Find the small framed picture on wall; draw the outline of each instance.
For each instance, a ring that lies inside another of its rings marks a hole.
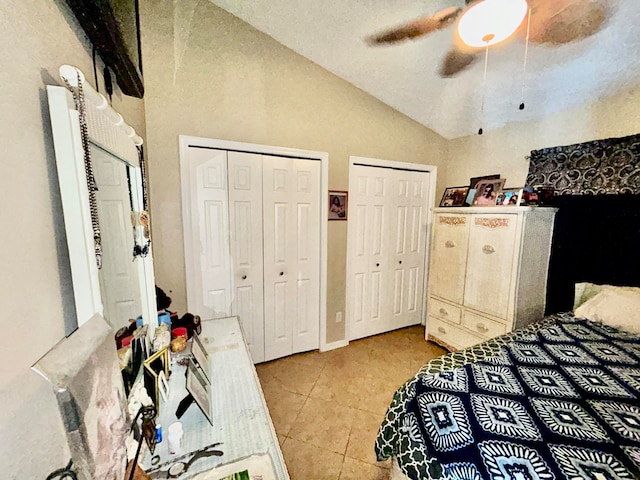
[[[328,220],[347,220],[348,202],[348,191],[329,191],[329,199]]]

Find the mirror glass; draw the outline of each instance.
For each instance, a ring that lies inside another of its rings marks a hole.
[[[115,331],[128,324],[130,319],[135,319],[142,314],[141,281],[138,265],[140,258],[133,253],[137,234],[132,223],[133,199],[134,193],[129,182],[135,179],[136,175],[131,175],[133,167],[106,151],[99,148],[92,144],[90,148],[94,171],[94,175],[98,189],[96,196],[102,243],[102,267],[99,271],[100,288],[103,305],[103,315]]]

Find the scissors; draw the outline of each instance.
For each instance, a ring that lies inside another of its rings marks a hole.
[[[77,474],[71,470],[73,460],[71,458],[66,467],[56,470],[47,476],[45,480],[51,480],[55,478],[59,478],[61,480],[65,478],[69,478],[72,480],[77,480]]]
[[[194,452],[190,452],[158,466],[153,469],[148,471],[147,473],[152,479],[157,478],[177,478],[188,471],[188,470],[198,459],[213,456],[223,456],[223,451],[214,448],[222,444],[219,441],[218,443],[214,443]],[[190,456],[192,457],[187,461],[183,461]]]

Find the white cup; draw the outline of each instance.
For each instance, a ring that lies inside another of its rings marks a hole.
[[[168,428],[168,433],[167,437],[169,453],[174,454],[178,452],[182,448],[183,444],[183,428],[181,422],[173,422]]]

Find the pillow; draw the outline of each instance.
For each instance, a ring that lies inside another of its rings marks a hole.
[[[612,327],[635,333],[640,333],[640,289],[636,288],[634,289],[625,287],[619,288],[608,286],[591,298],[577,308],[574,313],[576,317],[602,323]]]
[[[575,311],[578,307],[605,289],[624,290],[638,292],[640,295],[640,287],[623,287],[608,285],[601,285],[587,282],[575,283],[575,293],[573,310]]]

